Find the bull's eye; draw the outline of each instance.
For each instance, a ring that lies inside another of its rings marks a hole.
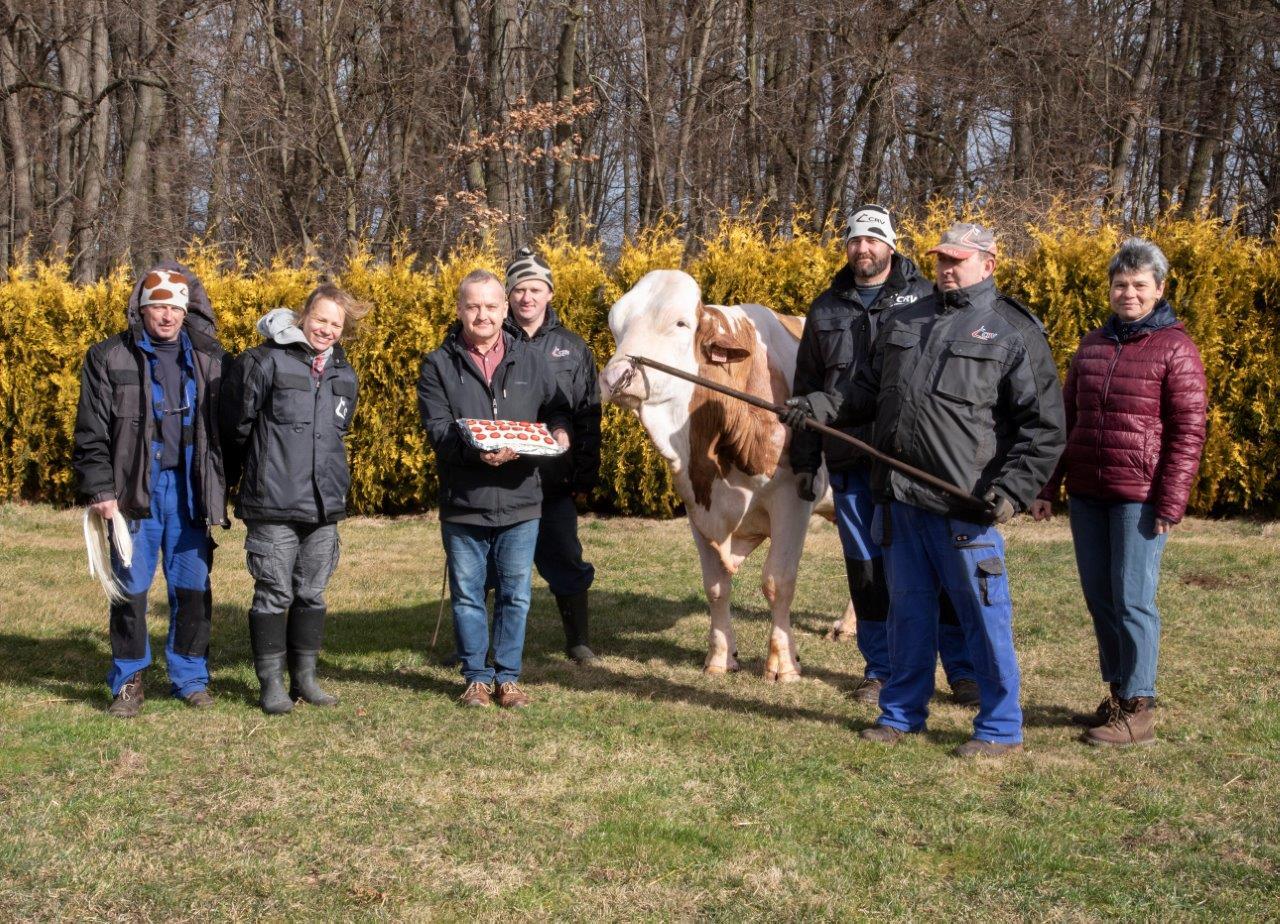
[[[688,322],[684,320],[679,320],[676,322],[676,326],[682,328],[686,328],[686,330],[690,326]]]

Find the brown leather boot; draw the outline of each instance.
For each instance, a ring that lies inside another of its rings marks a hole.
[[[1096,710],[1086,713],[1075,713],[1070,716],[1070,723],[1088,728],[1095,728],[1105,725],[1111,720],[1113,711],[1117,707],[1118,699],[1116,684],[1110,684],[1110,693],[1099,705]]]
[[[874,705],[878,704],[880,692],[884,685],[884,681],[877,678],[866,677],[859,682],[850,693],[851,698],[856,701]]]
[[[1155,699],[1148,697],[1135,697],[1131,699],[1117,699],[1113,714],[1107,723],[1088,730],[1082,737],[1087,744],[1095,746],[1123,747],[1154,744],[1156,740],[1154,733],[1155,715]]]
[[[137,672],[124,683],[106,711],[108,715],[119,718],[134,718],[141,712],[145,698],[143,686],[142,672]]]

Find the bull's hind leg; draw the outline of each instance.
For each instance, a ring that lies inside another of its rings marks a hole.
[[[766,681],[787,683],[800,680],[800,666],[790,618],[791,607],[794,599],[798,566],[802,551],[808,519],[795,523],[774,521],[772,535],[762,574],[762,591],[769,602],[772,616],[772,627],[767,658],[763,676]]]
[[[856,612],[851,600],[847,605],[844,614],[832,624],[825,637],[828,641],[844,642],[856,640],[857,624]]]
[[[732,587],[732,576],[724,564],[719,554],[696,529],[692,529],[694,541],[699,553],[705,591],[711,615],[708,651],[704,664],[704,672],[715,676],[738,671],[737,646],[731,619],[730,602]]]

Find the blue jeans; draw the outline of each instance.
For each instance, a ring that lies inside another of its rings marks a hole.
[[[979,689],[980,707],[974,722],[974,738],[1002,743],[1021,743],[1020,674],[1013,645],[1011,605],[1002,538],[996,527],[948,517],[895,501],[889,508],[878,507],[875,535],[889,540],[883,551],[890,592],[889,644],[890,677],[880,694],[881,715],[876,722],[908,733],[923,730],[934,688],[935,655],[938,643],[939,591],[946,591],[963,629]],[[887,531],[884,516],[892,517]]]
[[[113,697],[130,677],[152,665],[152,654],[146,626],[147,596],[154,578],[158,559],[162,563],[168,592],[169,626],[165,652],[172,695],[183,697],[207,688],[209,681],[208,654],[211,614],[210,571],[212,544],[207,529],[191,520],[187,504],[187,487],[178,470],[161,470],[156,464],[151,473],[151,517],[130,523],[133,546],[131,566],[125,569],[113,553],[113,569],[126,595],[126,601],[112,606],[110,630],[113,658],[108,680]]]
[[[1119,697],[1154,697],[1161,623],[1155,600],[1162,554],[1168,535],[1155,533],[1155,510],[1152,504],[1133,502],[1109,502],[1074,496],[1069,498],[1070,521],[1082,590],[1095,627],[1103,682],[1116,685]]]
[[[539,529],[539,521],[535,519],[504,527],[490,527],[442,521],[441,530],[447,558],[452,611],[457,652],[461,663],[461,671],[467,682],[500,683],[517,681],[520,675],[527,616],[531,599],[533,557]],[[494,664],[491,668],[485,661],[491,644],[485,596],[486,578],[491,568],[496,579],[492,643]]]
[[[872,538],[872,527],[876,506],[867,474],[864,470],[854,468],[830,473],[837,527],[843,549],[850,592],[857,616],[857,644],[865,663],[864,677],[882,680],[888,680],[890,673],[888,632],[889,596],[880,547]],[[975,677],[961,625],[955,619],[945,619],[938,629],[938,650],[949,684]]]

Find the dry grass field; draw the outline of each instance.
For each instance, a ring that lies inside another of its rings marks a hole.
[[[969,713],[938,698],[927,733],[889,750],[856,739],[874,713],[845,696],[860,668],[855,648],[820,637],[843,606],[843,576],[835,530],[814,522],[795,610],[806,677],[786,687],[761,682],[768,619],[751,560],[739,580],[737,613],[743,672],[723,679],[700,675],[707,623],[694,550],[684,521],[587,519],[582,538],[599,573],[593,595],[599,667],[577,668],[564,660],[554,601],[536,580],[524,675],[536,704],[521,714],[463,711],[454,705],[460,678],[438,660],[452,644],[447,622],[435,651],[427,650],[439,603],[442,557],[435,518],[357,519],[343,525],[343,560],[330,591],[332,622],[321,677],[344,698],[341,707],[269,718],[258,711],[244,615],[250,595],[239,528],[217,536],[213,646],[215,707],[199,714],[166,697],[162,664],[149,672],[147,709],[132,723],[105,718],[106,610],[85,569],[77,511],[0,506],[0,917],[6,920],[542,920],[599,921],[932,919],[1063,920],[1273,919],[1280,915],[1280,621],[1280,526],[1189,520],[1169,542],[1160,597],[1165,620],[1158,747],[1115,754],[1081,746],[1065,717],[1102,695],[1064,518],[1042,526],[1020,519],[1007,530],[1026,712],[1027,753],[1004,762],[961,763],[948,752],[968,735]],[[162,596],[153,598],[153,648],[162,647]]]

